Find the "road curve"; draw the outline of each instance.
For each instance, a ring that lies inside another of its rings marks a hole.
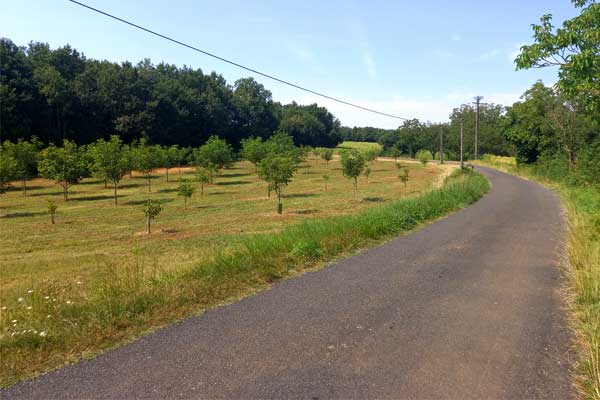
[[[555,195],[538,185],[491,169],[480,168],[494,186],[488,195],[475,204],[413,233],[333,264],[325,269],[278,283],[270,290],[173,325],[89,361],[83,361],[0,392],[0,398],[306,398],[313,399],[336,398],[544,398],[567,399],[574,395],[568,372],[570,339],[560,294],[559,254],[563,235],[562,209]]]

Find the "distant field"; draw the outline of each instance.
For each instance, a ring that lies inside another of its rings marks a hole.
[[[349,149],[366,150],[374,148],[379,150],[381,151],[382,150],[382,146],[380,144],[371,142],[361,142],[345,141],[336,147],[339,149]]]

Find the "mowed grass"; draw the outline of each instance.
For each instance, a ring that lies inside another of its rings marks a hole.
[[[267,198],[266,184],[258,179],[251,164],[242,162],[227,170],[205,189],[204,197],[198,192],[185,209],[183,199],[176,196],[177,169],[171,171],[172,182],[166,182],[163,172],[152,179],[152,192],[148,193],[147,180],[137,174],[121,182],[118,207],[113,205],[112,190],[97,180],[88,179],[73,187],[69,202],[62,201],[60,188],[51,182],[39,179],[30,183],[29,196],[23,197],[19,190],[12,190],[0,198],[0,254],[2,290],[0,296],[0,383],[5,385],[92,354],[165,324],[261,288],[273,281],[366,245],[371,241],[412,228],[422,222],[442,215],[477,199],[484,191],[481,181],[475,189],[463,182],[441,190],[431,190],[445,174],[440,166],[404,163],[411,171],[407,188],[402,187],[394,162],[382,161],[372,162],[369,183],[362,177],[359,181],[359,193],[354,197],[351,182],[342,177],[339,162],[335,160],[326,165],[322,160],[310,159],[299,171],[285,193],[283,215],[277,215],[275,197]],[[146,235],[142,204],[148,198],[160,200],[165,208],[153,225],[153,235]],[[46,210],[47,199],[54,199],[59,207],[54,226]],[[183,169],[181,177],[193,177],[192,169]],[[324,190],[323,174],[329,174],[328,191]],[[395,210],[399,203],[410,211]]]
[[[72,188],[67,203],[62,200],[61,188],[53,182],[41,179],[33,180],[27,198],[17,188],[0,197],[0,225],[6,234],[0,235],[0,278],[3,284],[3,293],[25,291],[31,283],[50,278],[57,280],[69,279],[83,282],[96,273],[99,265],[126,264],[154,264],[163,269],[176,269],[192,265],[213,253],[215,248],[233,245],[245,235],[258,232],[275,232],[287,225],[306,219],[352,213],[390,200],[417,194],[431,187],[442,170],[432,164],[425,168],[406,163],[411,172],[407,189],[400,184],[396,167],[391,162],[373,162],[369,183],[360,177],[358,195],[353,196],[351,182],[342,176],[339,161],[333,159],[327,167],[322,160],[312,159],[298,170],[293,181],[284,192],[284,215],[277,215],[275,194],[268,198],[266,184],[257,177],[252,164],[243,161],[223,172],[201,195],[199,185],[186,210],[183,199],[177,196],[178,169],[170,170],[170,182],[166,181],[164,171],[158,171],[151,180],[152,192],[148,193],[147,180],[135,172],[133,179],[125,178],[119,186],[119,205],[114,207],[111,188],[105,189],[102,181],[87,179]],[[153,224],[153,235],[145,235],[145,218],[141,207],[148,198],[160,201],[165,209]],[[55,200],[58,205],[55,225],[51,225],[46,203],[49,198]],[[181,177],[194,178],[193,168],[183,168]],[[325,191],[324,173],[330,176]]]
[[[553,189],[560,195],[567,212],[568,222],[567,250],[564,256],[564,266],[569,283],[567,299],[572,313],[572,326],[577,336],[577,345],[578,361],[574,371],[575,379],[583,398],[600,400],[600,189],[596,187],[582,186],[575,186],[548,180],[541,177],[531,168],[517,167],[514,158],[492,156],[479,163],[497,168],[501,170],[535,180]]]
[[[337,149],[352,150],[367,151],[372,149],[376,149],[380,151],[382,150],[382,146],[378,143],[372,142],[359,142],[349,141],[345,141],[337,146]]]

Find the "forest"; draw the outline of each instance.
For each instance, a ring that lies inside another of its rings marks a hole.
[[[134,65],[130,62],[117,63],[90,59],[68,45],[55,49],[44,43],[31,43],[27,46],[18,46],[9,39],[3,37],[0,41],[0,55],[1,67],[0,86],[1,110],[0,141],[26,139],[36,136],[41,142],[60,144],[64,138],[83,145],[118,134],[126,144],[144,139],[153,144],[197,147],[216,134],[238,148],[242,139],[252,137],[268,137],[278,130],[293,136],[296,145],[334,147],[341,141],[339,121],[326,109],[315,105],[281,104],[272,100],[271,92],[252,78],[239,79],[232,85],[215,72],[206,75],[200,70],[161,63],[155,66],[148,58]]]

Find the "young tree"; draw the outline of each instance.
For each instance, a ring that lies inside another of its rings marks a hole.
[[[136,169],[146,176],[148,183],[148,192],[151,192],[151,185],[152,173],[160,166],[161,158],[155,146],[149,146],[144,138],[139,143],[133,150],[133,157],[135,169]]]
[[[116,135],[112,135],[109,141],[101,139],[89,148],[89,153],[92,160],[91,168],[93,176],[95,176],[109,182],[113,185],[114,197],[114,204],[117,205],[118,201],[117,190],[119,182],[130,169],[129,165],[129,161],[125,153],[126,149],[125,150],[120,138]]]
[[[204,185],[212,182],[212,175],[213,173],[209,168],[205,167],[200,167],[196,169],[196,175],[197,179],[200,183],[201,187],[201,195],[203,195],[204,191]]]
[[[406,188],[408,180],[409,180],[409,172],[408,168],[404,168],[402,174],[401,172],[398,176],[400,180],[403,184],[405,188]]]
[[[269,155],[276,155],[282,157],[286,157],[292,159],[296,163],[300,163],[302,160],[302,152],[299,148],[294,145],[294,141],[292,137],[284,132],[278,132],[272,136],[265,142],[267,146]]]
[[[330,180],[330,176],[328,174],[324,174],[322,177],[325,184],[325,191],[327,191],[328,187],[328,181]]]
[[[356,150],[352,150],[350,151],[346,151],[341,154],[341,159],[342,169],[343,175],[349,179],[353,180],[354,195],[356,194],[357,188],[357,180],[358,178],[365,168],[365,159],[362,153]]]
[[[416,158],[424,165],[426,165],[429,161],[433,160],[433,156],[431,152],[428,150],[419,150],[416,155]]]
[[[320,151],[320,155],[323,160],[325,160],[327,166],[328,168],[328,163],[332,160],[333,156],[333,149],[325,148]]]
[[[206,143],[193,151],[194,164],[197,166],[206,167],[212,165],[218,169],[227,168],[233,164],[233,155],[231,147],[225,140],[215,136],[211,136]]]
[[[162,212],[163,209],[159,202],[147,198],[147,201],[143,208],[143,211],[147,219],[147,234],[151,234],[151,221]]]
[[[193,150],[189,147],[181,147],[183,148],[179,148],[178,161],[178,174],[181,175],[181,167],[182,165],[187,163],[192,151]]]
[[[51,224],[55,225],[55,215],[57,208],[57,207],[56,203],[52,200],[47,200],[47,208],[49,213],[51,217]]]
[[[17,165],[14,171],[14,178],[20,180],[21,182],[23,196],[27,196],[27,180],[34,178],[37,173],[38,154],[42,144],[34,136],[30,142],[20,139],[15,143],[8,141],[4,141],[4,150],[8,155],[14,159]]]
[[[366,179],[366,183],[368,184],[369,177],[371,173],[371,170],[369,166],[366,166],[363,173],[364,174]]]
[[[191,198],[194,192],[194,187],[193,182],[189,179],[180,179],[179,182],[178,191],[178,195],[183,197],[184,199],[184,207],[187,208],[187,202],[189,198]]]
[[[281,201],[282,190],[290,183],[298,165],[290,157],[274,156],[269,156],[259,163],[259,176],[267,183],[269,187],[277,193],[278,199],[278,206],[277,210],[278,214],[281,214],[283,209]]]
[[[9,187],[10,183],[14,178],[14,171],[18,168],[18,163],[5,151],[0,148],[0,194],[4,194]]]
[[[81,154],[80,150],[75,143],[68,140],[63,140],[63,146],[59,148],[53,145],[49,146],[40,153],[39,170],[42,177],[53,180],[63,188],[64,201],[68,200],[68,191],[69,187],[79,182],[80,178],[84,175],[85,166]]]
[[[179,166],[181,162],[181,150],[178,145],[174,145],[163,149],[163,164],[166,170],[166,179],[169,183],[169,169]]]
[[[246,160],[250,162],[255,165],[256,172],[258,172],[258,163],[264,159],[268,154],[268,148],[265,142],[263,142],[262,138],[259,137],[255,138],[250,138],[241,140],[242,150],[242,157]]]
[[[399,148],[395,145],[391,147],[391,148],[389,151],[389,155],[394,158],[395,163],[397,163],[397,159],[401,156],[401,152]]]
[[[378,148],[369,148],[362,153],[364,153],[364,157],[367,162],[371,162],[376,160],[380,153],[380,149]]]

